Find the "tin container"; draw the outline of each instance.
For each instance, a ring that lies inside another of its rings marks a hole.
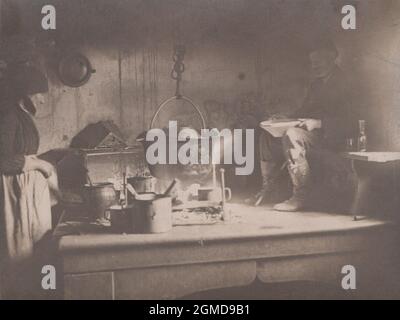
[[[139,194],[134,203],[134,212],[132,218],[132,233],[164,233],[170,231],[172,228],[172,198],[160,196],[153,193]]]

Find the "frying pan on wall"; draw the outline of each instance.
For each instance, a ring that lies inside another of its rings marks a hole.
[[[88,82],[92,74],[96,72],[92,67],[90,62],[87,57],[80,53],[71,53],[61,58],[58,65],[58,76],[62,83],[68,86],[73,87],[78,87],[82,86]]]

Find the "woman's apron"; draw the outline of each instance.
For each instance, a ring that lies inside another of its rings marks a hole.
[[[49,188],[47,179],[37,170],[17,175],[0,175],[0,186],[0,266],[3,276],[3,286],[18,294],[21,288],[25,294],[29,295],[33,287],[37,287],[37,281],[32,278],[40,277],[40,271],[36,270],[38,266],[32,267],[37,262],[36,253],[38,245],[45,237],[51,229],[51,209]]]

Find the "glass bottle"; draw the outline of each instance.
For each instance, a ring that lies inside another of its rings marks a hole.
[[[359,120],[359,126],[358,145],[358,151],[361,152],[366,152],[367,150],[367,145],[366,126],[366,121],[364,120]]]

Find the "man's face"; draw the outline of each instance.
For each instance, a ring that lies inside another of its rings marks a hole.
[[[38,94],[31,95],[29,96],[31,99],[33,104],[34,104],[36,111],[36,115],[37,117],[41,117],[47,114],[48,114],[49,110],[48,111],[49,105],[47,102],[48,96],[40,93]]]
[[[315,51],[310,54],[311,67],[313,76],[316,78],[325,78],[329,76],[335,66],[335,63],[336,57],[334,53],[329,51],[323,50],[319,51]]]
[[[36,94],[34,94],[29,96],[35,106],[38,107],[45,104],[46,100],[44,95],[40,93]]]

